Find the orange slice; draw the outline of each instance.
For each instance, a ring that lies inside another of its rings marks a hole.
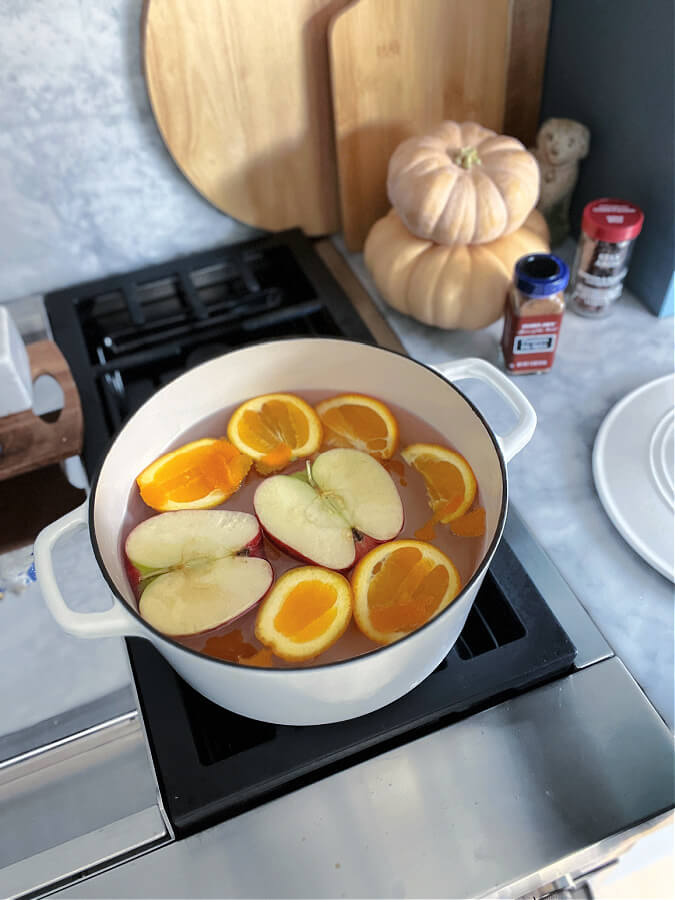
[[[239,658],[239,662],[244,665],[262,668],[275,668],[272,650],[265,648],[251,656]]]
[[[485,535],[486,525],[486,516],[484,508],[479,507],[450,522],[450,529],[455,536],[468,537],[479,537]]]
[[[328,448],[354,448],[368,453],[374,457],[383,460],[391,458],[397,448],[399,432],[397,421],[387,406],[380,401],[366,395],[354,394],[343,394],[325,400],[317,405],[316,410],[324,427],[324,446]]]
[[[302,399],[292,394],[277,393],[264,395],[253,398],[240,405],[233,413],[228,424],[227,433],[230,440],[237,448],[255,461],[257,469],[262,475],[281,470],[291,461],[310,456],[320,448],[323,432],[321,421],[313,408]]]
[[[238,489],[249,471],[252,461],[226,440],[205,438],[185,445],[160,457],[142,471],[136,479],[143,501],[152,508],[162,512],[186,509],[205,509],[221,504]]]
[[[354,570],[351,578],[354,595],[354,619],[359,629],[373,641],[384,644],[398,640],[423,625],[447,607],[457,595],[461,586],[458,572],[451,560],[433,545],[419,541],[405,539],[381,544],[363,557]]]
[[[418,443],[405,448],[401,454],[404,460],[421,474],[424,479],[430,506],[434,514],[431,520],[415,535],[423,540],[433,540],[433,525],[438,522],[448,523],[463,516],[470,508],[476,496],[477,486],[474,474],[467,460],[458,453],[439,445]]]
[[[245,640],[241,630],[237,629],[222,635],[213,636],[208,639],[202,648],[202,652],[210,656],[232,662],[238,662],[256,655],[257,651],[254,645]]]
[[[314,566],[304,566],[287,571],[278,579],[261,605],[256,618],[255,633],[259,641],[281,658],[288,661],[301,661],[314,658],[334,644],[342,635],[350,622],[352,611],[352,590],[346,578],[338,573]]]

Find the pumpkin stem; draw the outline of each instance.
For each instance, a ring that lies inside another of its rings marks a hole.
[[[451,156],[453,162],[465,169],[469,169],[474,165],[481,165],[482,163],[478,155],[477,149],[474,147],[463,147]]]

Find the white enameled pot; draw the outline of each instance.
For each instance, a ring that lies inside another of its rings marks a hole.
[[[189,684],[217,704],[253,719],[292,725],[320,724],[345,720],[374,711],[404,695],[435,670],[457,640],[502,534],[507,508],[507,462],[530,440],[537,420],[533,409],[519,389],[500,371],[481,359],[458,360],[433,369],[392,351],[340,339],[309,338],[273,341],[234,351],[192,369],[160,390],[129,419],[108,451],[86,503],[41,531],[34,548],[37,576],[51,614],[67,632],[83,637],[134,635],[147,638]],[[129,492],[137,473],[159,456],[188,429],[211,414],[253,396],[277,391],[298,392],[309,388],[367,393],[415,412],[441,432],[471,463],[481,490],[487,525],[482,562],[456,599],[441,614],[400,641],[351,660],[309,668],[269,669],[241,666],[202,655],[161,634],[140,618],[120,553],[120,538]],[[51,552],[61,536],[88,525],[95,557],[114,595],[113,607],[104,612],[82,613],[69,609],[55,580]],[[515,412],[518,421],[509,433],[497,437],[472,403],[450,382],[473,377],[489,384]]]

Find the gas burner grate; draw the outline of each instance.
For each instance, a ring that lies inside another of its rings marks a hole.
[[[179,678],[179,690],[191,724],[191,728],[199,761],[202,766],[211,766],[272,740],[276,737],[278,726],[268,723],[256,721],[222,709],[216,706],[193,689]],[[210,723],[206,728],[203,723]]]
[[[216,329],[221,337],[237,327],[255,331],[254,318],[267,313],[266,322],[289,321],[317,311],[322,305],[290,251],[280,247],[267,254],[228,248],[226,259],[193,270],[188,263],[175,263],[173,274],[148,279],[146,271],[123,276],[117,290],[100,293],[100,282],[89,286],[91,290],[75,298],[80,310],[80,319],[91,362],[97,372],[125,366],[128,354],[150,353],[149,359],[157,358],[152,349],[167,344],[202,341]],[[281,309],[283,313],[272,316],[273,311]],[[331,333],[337,333],[333,323]]]
[[[480,594],[470,612],[461,636],[455,646],[460,659],[467,660],[504,646],[525,636],[525,629],[512,608],[507,602],[492,574],[488,572],[481,588]]]
[[[273,340],[285,334],[296,336],[338,336],[339,332],[330,314],[317,302],[282,308],[274,313],[256,314],[256,304],[252,304],[253,314],[231,327],[229,322],[224,324],[221,318],[205,320],[179,335],[168,334],[154,346],[147,345],[142,349],[119,357],[112,361],[103,361],[92,369],[106,412],[109,429],[116,432],[130,415],[157,390],[193,366],[233,349],[255,341]]]
[[[92,475],[107,446],[124,421],[157,390],[193,366],[246,344],[290,336],[346,336],[372,344],[374,339],[300,230],[293,230],[242,244],[216,249],[138,271],[68,288],[48,295],[44,298],[52,326],[75,378],[87,416],[83,456],[88,473]]]

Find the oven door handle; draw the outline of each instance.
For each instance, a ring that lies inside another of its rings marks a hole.
[[[36,540],[34,550],[34,558],[37,580],[51,615],[64,630],[76,636],[91,638],[140,634],[140,630],[133,616],[125,610],[121,603],[114,599],[112,608],[102,612],[80,612],[72,610],[66,603],[56,580],[53,563],[53,548],[65,536],[88,526],[88,500],[83,504],[49,525],[41,531]]]
[[[504,459],[508,462],[525,447],[532,437],[536,427],[537,419],[535,410],[522,391],[502,372],[495,366],[481,358],[467,358],[433,366],[443,377],[452,382],[472,378],[479,380],[491,387],[512,410],[516,417],[516,424],[505,434],[495,434]]]

